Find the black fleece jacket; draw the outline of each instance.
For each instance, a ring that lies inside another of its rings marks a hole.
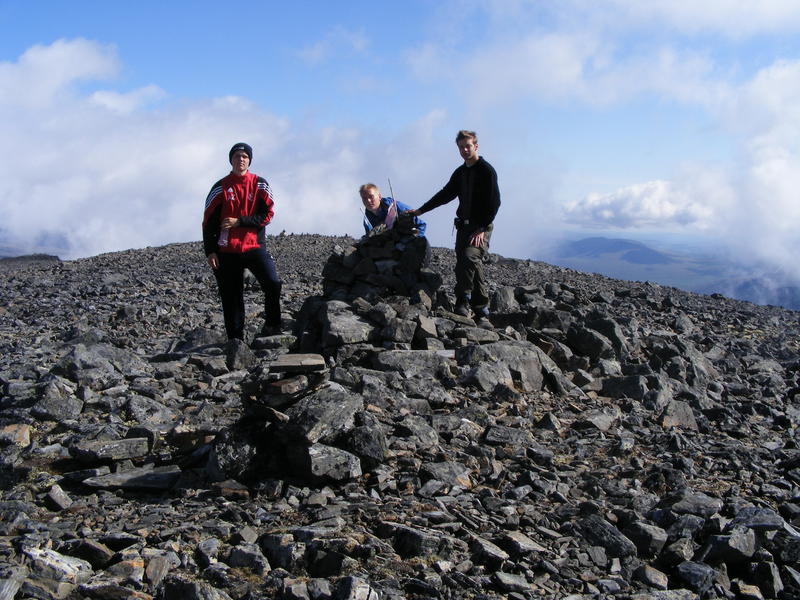
[[[493,222],[501,203],[496,171],[483,157],[479,157],[478,161],[471,166],[463,164],[454,171],[446,185],[429,200],[420,207],[419,211],[420,215],[459,197],[459,204],[456,214],[460,219],[469,221],[469,229],[484,229]]]

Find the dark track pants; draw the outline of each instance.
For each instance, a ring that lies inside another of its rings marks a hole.
[[[218,253],[219,267],[215,272],[222,303],[226,332],[229,339],[243,339],[245,310],[244,301],[244,268],[248,269],[258,281],[264,294],[265,326],[280,326],[280,294],[282,283],[277,273],[273,258],[265,249],[260,248],[240,254]]]

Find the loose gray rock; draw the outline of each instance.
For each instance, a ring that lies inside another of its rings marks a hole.
[[[579,521],[579,528],[583,535],[590,544],[603,547],[606,551],[609,557],[614,558],[636,555],[637,550],[635,544],[621,533],[617,528],[598,515],[591,515]]]
[[[690,589],[702,595],[709,590],[713,583],[716,576],[716,571],[711,567],[702,563],[687,561],[678,565],[676,569],[677,575],[684,584]]]
[[[468,346],[457,351],[456,357],[459,364],[464,365],[478,366],[482,364],[494,364],[508,373],[507,379],[522,391],[536,391],[541,390],[544,382],[542,370],[544,362],[552,363],[551,367],[558,369],[553,362],[536,346],[527,342],[497,342],[497,343],[475,346]]]
[[[314,479],[344,481],[359,477],[362,473],[359,458],[345,450],[317,443],[306,448],[296,450],[293,454],[293,463],[305,469],[306,473]]]
[[[304,398],[286,412],[290,420],[283,429],[286,434],[300,439],[306,443],[311,444],[329,441],[344,434],[355,426],[355,414],[364,408],[362,399],[358,396],[349,393],[342,388],[330,387],[320,390]]]

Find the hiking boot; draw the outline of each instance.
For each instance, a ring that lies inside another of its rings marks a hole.
[[[492,329],[493,325],[489,319],[489,311],[485,306],[480,308],[475,308],[475,318],[477,326],[486,329]]]
[[[466,302],[459,302],[454,309],[454,313],[461,316],[469,317],[471,312],[469,306]]]
[[[472,314],[471,305],[471,294],[463,294],[461,295],[457,295],[456,303],[453,312],[459,316],[468,317]]]
[[[484,315],[480,315],[476,320],[476,324],[479,328],[488,329],[493,329],[494,327],[488,317]]]
[[[261,330],[259,335],[262,337],[268,336],[279,335],[282,333],[280,325],[271,325],[265,323]]]

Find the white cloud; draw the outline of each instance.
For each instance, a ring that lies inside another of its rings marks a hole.
[[[638,96],[650,94],[660,99],[672,100],[683,103],[710,107],[715,106],[729,93],[729,85],[715,73],[715,64],[703,53],[677,49],[667,45],[648,49],[615,59],[607,69],[595,72],[587,84],[586,101],[625,102]]]
[[[653,228],[670,229],[676,227],[694,226],[701,229],[709,226],[714,211],[693,199],[686,190],[678,189],[670,182],[658,180],[629,186],[608,194],[591,194],[578,201],[567,203],[564,208],[565,218],[568,223],[585,227],[608,228]]]
[[[737,205],[725,215],[724,226],[728,238],[734,241],[731,247],[745,258],[762,261],[779,266],[800,280],[800,266],[795,258],[800,250],[800,238],[797,234],[797,224],[800,220],[800,203],[796,200],[800,185],[800,75],[800,61],[780,60],[758,72],[750,81],[744,83],[726,107],[728,125],[742,136],[742,163],[730,178],[738,184]]]
[[[640,52],[622,52],[609,42],[588,34],[536,33],[517,39],[507,38],[492,44],[457,65],[446,65],[441,56],[436,57],[432,48],[425,49],[425,54],[414,58],[419,73],[423,64],[429,72],[438,67],[440,74],[451,73],[453,80],[481,81],[475,92],[477,99],[485,105],[535,100],[557,105],[565,101],[603,107],[649,94],[681,102],[717,105],[729,87],[715,77],[713,63],[701,53],[680,50],[667,46],[641,48]]]
[[[643,2],[636,0],[609,0],[605,3],[590,3],[585,0],[579,0],[576,4],[584,7],[593,4],[595,10],[602,10],[613,16],[617,22],[636,27],[647,26],[672,29],[687,33],[716,33],[736,38],[761,34],[787,33],[796,32],[800,25],[800,11],[796,2],[792,0],[707,0],[700,2],[689,0],[650,0]]]
[[[165,97],[164,91],[156,85],[149,85],[127,93],[122,93],[109,90],[103,90],[95,92],[91,95],[91,101],[102,107],[115,112],[124,113],[130,113],[151,103]]]
[[[539,96],[549,100],[584,96],[587,88],[585,73],[588,60],[599,50],[597,41],[586,37],[558,34],[529,35],[520,39],[501,41],[475,54],[460,67],[464,70],[463,80],[481,82],[475,91],[485,102],[518,97],[520,93],[530,96]]]
[[[688,0],[562,0],[556,2],[538,2],[527,0],[496,0],[480,4],[492,21],[506,22],[512,20],[517,23],[548,23],[551,27],[576,30],[603,30],[612,35],[628,32],[647,31],[656,36],[667,34],[693,36],[713,35],[735,40],[761,35],[795,34],[800,28],[800,12],[794,0],[707,0],[703,2]]]
[[[0,107],[13,107],[40,108],[51,105],[68,95],[77,82],[89,80],[107,79],[116,75],[119,69],[119,65],[114,48],[83,39],[69,40],[61,39],[48,46],[37,45],[30,48],[15,63],[5,62],[0,63]]]
[[[407,60],[412,73],[425,82],[446,81],[452,86],[475,81],[474,96],[485,107],[495,107],[497,103],[543,102],[558,105],[569,101],[601,107],[634,100],[644,95],[717,109],[733,91],[735,78],[748,75],[728,47],[755,36],[800,34],[800,10],[795,0],[710,0],[703,2],[684,0],[603,0],[561,0],[549,3],[504,0],[486,3],[459,3],[459,16],[483,23],[477,34],[469,26],[449,30],[452,35],[440,37],[409,50]],[[439,11],[437,27],[450,28],[455,8],[452,4],[449,11]]]
[[[648,96],[684,103],[716,106],[730,91],[727,72],[722,71],[705,49],[682,44],[674,38],[636,36],[605,26],[606,13],[587,8],[588,16],[578,18],[575,11],[553,8],[551,12],[569,14],[570,18],[556,19],[558,25],[548,28],[540,24],[542,9],[538,8],[529,12],[493,6],[490,12],[493,24],[479,41],[467,38],[431,41],[409,50],[406,57],[411,73],[426,83],[444,82],[453,89],[460,89],[465,82],[472,82],[470,100],[485,110],[508,104],[524,105],[531,102],[554,106],[570,103],[602,108]]]
[[[332,59],[342,52],[353,53],[360,53],[367,49],[369,42],[369,38],[361,32],[348,30],[340,26],[335,26],[321,39],[312,44],[303,47],[298,53],[299,57],[308,64],[317,65]]]
[[[757,72],[753,77],[717,100],[716,105],[720,111],[720,125],[726,126],[740,144],[735,162],[722,166],[695,164],[675,173],[672,181],[654,181],[627,186],[609,194],[589,194],[582,199],[564,204],[564,219],[569,224],[589,228],[606,228],[697,231],[713,235],[723,243],[732,257],[744,264],[758,264],[776,267],[800,281],[800,267],[796,259],[800,246],[797,225],[800,221],[800,204],[797,200],[800,179],[800,61],[779,60]]]
[[[792,60],[780,59],[758,71],[751,80],[746,82],[732,94],[725,105],[729,127],[751,138],[753,143],[760,145],[787,145],[796,144],[800,133],[800,60]]]

